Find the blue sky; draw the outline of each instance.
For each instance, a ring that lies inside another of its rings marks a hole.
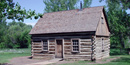
[[[13,0],[16,4],[18,2],[21,6],[21,7],[26,9],[29,10],[29,9],[37,11],[35,12],[38,13],[43,13],[44,11],[45,6],[43,2],[43,0]],[[100,6],[104,6],[105,4],[105,2],[104,1],[100,3],[99,4],[99,0],[93,0],[91,6],[91,7]],[[39,20],[37,19],[38,20],[32,19],[33,20],[27,19],[25,19],[24,23],[29,24],[33,26],[35,25],[35,23]],[[78,2],[77,6],[79,4]]]

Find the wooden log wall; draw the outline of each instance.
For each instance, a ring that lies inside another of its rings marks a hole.
[[[64,39],[64,59],[69,60],[91,60],[91,56],[92,52],[91,48],[92,42],[91,44],[91,39],[79,39],[79,45],[80,43],[79,47],[80,45],[79,49],[80,48],[78,53],[76,53],[72,52],[72,44],[71,39]]]
[[[94,49],[95,47],[94,52],[94,56],[96,60],[101,59],[108,57],[109,57],[110,47],[110,41],[109,37],[96,37],[96,39],[94,45]],[[104,41],[102,41],[103,38]],[[103,44],[102,45],[102,43],[103,43]],[[102,48],[102,46],[103,46],[103,47]]]
[[[32,42],[32,53],[31,54],[33,58],[36,58],[47,59],[47,60],[55,58],[55,39],[49,39],[48,42],[49,46],[48,44],[48,51],[44,51],[43,48],[43,42],[42,41],[36,42]]]

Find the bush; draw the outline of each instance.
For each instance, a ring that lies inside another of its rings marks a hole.
[[[116,48],[113,49],[110,49],[110,55],[128,55],[128,51],[126,49],[122,49],[120,53],[120,49]]]
[[[0,33],[0,48],[28,48],[30,43],[31,43],[31,36],[28,34],[32,28],[32,26],[30,25],[26,25],[25,23],[19,22],[9,22],[11,23],[7,23],[9,24],[5,26],[8,28],[3,30],[6,30],[3,32],[5,33],[1,35]],[[0,30],[1,32],[1,28]]]

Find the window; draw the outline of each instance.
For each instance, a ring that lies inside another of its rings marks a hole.
[[[102,52],[104,52],[104,39],[102,37]]]
[[[79,52],[79,40],[72,40],[72,47],[73,47],[72,51],[75,52]]]
[[[47,40],[43,40],[43,49],[44,51],[48,51],[48,41]]]
[[[103,25],[104,24],[103,17],[101,17],[101,21]]]

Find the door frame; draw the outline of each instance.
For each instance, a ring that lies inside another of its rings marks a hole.
[[[57,40],[61,40],[62,42],[62,58],[64,58],[64,39],[55,39],[55,57],[56,59],[57,51]]]

